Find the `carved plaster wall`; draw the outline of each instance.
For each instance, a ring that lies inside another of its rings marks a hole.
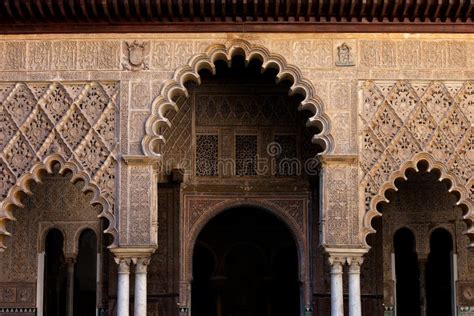
[[[297,93],[302,94],[304,98],[300,105],[301,109],[309,110],[314,114],[308,121],[308,125],[317,126],[321,132],[313,136],[313,141],[320,144],[324,151],[328,153],[332,152],[334,147],[332,138],[330,134],[330,120],[324,112],[324,106],[321,100],[316,94],[311,83],[303,77],[300,70],[295,66],[288,64],[283,56],[270,53],[265,47],[251,44],[243,40],[232,40],[223,45],[212,45],[204,52],[189,58],[189,63],[177,69],[173,75],[173,79],[165,82],[158,97],[152,103],[151,115],[147,120],[145,128],[146,132],[142,142],[143,150],[146,155],[162,156],[160,147],[166,140],[162,132],[162,127],[171,126],[171,121],[164,115],[171,109],[179,112],[179,107],[175,100],[178,96],[187,96],[188,92],[184,85],[188,80],[200,84],[199,70],[208,69],[215,75],[215,67],[214,63],[218,60],[223,60],[230,63],[233,56],[238,55],[244,56],[247,62],[253,59],[261,60],[263,69],[272,68],[278,70],[277,81],[287,79],[291,80],[293,84],[290,89],[290,95]]]
[[[361,133],[359,142],[360,150],[360,173],[362,177],[359,188],[365,200],[364,211],[364,238],[371,229],[371,219],[378,214],[377,203],[387,200],[384,194],[387,189],[396,189],[394,182],[397,178],[406,178],[405,173],[408,168],[417,169],[417,163],[422,160],[428,163],[430,169],[436,168],[441,172],[440,179],[449,179],[451,187],[449,191],[456,191],[460,194],[457,203],[466,205],[467,211],[463,218],[471,221],[474,217],[473,209],[474,187],[474,145],[474,83],[470,81],[445,82],[437,81],[366,81],[361,84],[361,95],[359,112]]]
[[[29,185],[31,180],[38,182],[41,178],[41,172],[45,170],[51,174],[54,163],[60,163],[60,172],[73,171],[73,181],[80,179],[84,181],[84,190],[95,192],[90,203],[102,205],[103,209],[100,215],[109,221],[107,232],[116,237],[114,210],[115,198],[115,190],[116,156],[118,151],[115,130],[117,112],[116,101],[118,90],[118,84],[113,82],[20,82],[0,84],[0,136],[2,141],[0,145],[0,248],[4,247],[4,237],[9,234],[5,229],[6,221],[13,219],[13,205],[22,206],[18,192],[30,192]]]
[[[44,177],[43,183],[33,185],[32,189],[33,195],[24,199],[24,208],[15,208],[15,214],[17,221],[9,222],[8,226],[14,237],[6,239],[6,250],[0,254],[0,291],[2,307],[35,307],[38,253],[45,251],[45,239],[49,230],[53,228],[58,229],[62,232],[64,239],[63,253],[68,256],[75,256],[78,252],[79,237],[82,231],[87,228],[94,230],[96,234],[100,235],[100,224],[97,216],[101,210],[101,205],[91,206],[90,201],[92,193],[87,194],[81,193],[82,183],[73,184],[65,177],[58,175]],[[7,295],[12,291],[17,293],[16,298],[8,299]]]
[[[263,208],[278,217],[288,226],[294,237],[298,252],[300,270],[299,275],[300,280],[304,285],[304,296],[305,304],[311,304],[310,279],[309,228],[307,224],[309,219],[308,209],[309,201],[309,193],[305,194],[300,193],[291,195],[248,194],[244,196],[237,194],[211,194],[205,195],[201,194],[185,193],[183,197],[182,215],[180,219],[180,237],[181,241],[180,258],[180,303],[184,306],[190,306],[190,286],[192,278],[192,258],[195,242],[202,228],[215,216],[231,208],[245,206]]]
[[[387,306],[394,304],[394,289],[392,259],[394,234],[402,227],[410,229],[415,237],[416,250],[419,260],[426,260],[430,252],[430,235],[436,228],[443,228],[450,232],[453,239],[453,252],[457,254],[457,285],[464,288],[474,290],[473,276],[474,270],[474,265],[471,254],[468,249],[469,243],[469,238],[463,234],[466,229],[466,225],[462,220],[462,210],[456,204],[456,197],[449,194],[447,184],[437,181],[436,171],[422,175],[418,174],[411,174],[408,181],[400,184],[398,192],[390,194],[391,203],[382,206],[382,214],[383,228],[378,236],[383,239],[383,275],[385,287],[385,293],[384,301]],[[472,306],[472,299],[462,291],[458,291],[458,306]]]

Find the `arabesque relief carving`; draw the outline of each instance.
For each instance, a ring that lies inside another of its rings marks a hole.
[[[429,164],[429,169],[438,169],[441,173],[440,179],[449,179],[451,183],[450,190],[459,192],[460,197],[457,203],[466,205],[468,209],[465,219],[473,219],[474,176],[474,82],[410,82],[406,81],[386,82],[367,81],[362,84],[362,97],[359,110],[361,131],[360,140],[360,166],[362,177],[360,189],[364,190],[365,202],[364,236],[373,231],[370,221],[375,216],[380,215],[376,208],[378,202],[387,201],[384,194],[387,189],[395,189],[394,181],[398,178],[406,178],[405,171],[409,168],[417,169],[417,163],[422,160]]]
[[[168,117],[169,110],[180,111],[180,107],[176,100],[181,96],[188,96],[188,91],[185,86],[185,82],[192,81],[200,85],[200,79],[199,70],[208,69],[215,75],[215,62],[220,59],[230,63],[233,56],[242,55],[246,60],[257,59],[261,60],[263,69],[273,68],[278,70],[277,80],[290,79],[293,83],[290,89],[290,94],[301,93],[304,97],[300,104],[300,109],[312,111],[313,115],[308,121],[308,125],[320,128],[321,132],[314,136],[313,141],[320,144],[324,148],[324,152],[328,153],[332,151],[334,146],[330,131],[330,118],[325,114],[322,100],[315,94],[313,84],[308,80],[304,79],[300,70],[294,66],[287,63],[283,56],[276,54],[272,54],[264,47],[251,44],[243,40],[232,40],[223,45],[214,45],[209,47],[206,52],[194,56],[190,59],[188,64],[177,69],[174,74],[172,79],[164,83],[160,95],[152,102],[152,112],[146,123],[146,132],[142,142],[142,148],[145,155],[159,156],[163,155],[162,147],[166,140],[162,130],[172,125],[171,121]]]
[[[8,233],[5,226],[7,221],[13,219],[12,206],[22,206],[17,193],[21,191],[30,193],[28,180],[40,181],[40,171],[45,170],[51,174],[54,163],[60,163],[60,174],[68,170],[73,172],[72,181],[84,180],[84,190],[95,192],[91,204],[101,204],[103,208],[101,215],[109,220],[108,233],[116,236],[114,211],[117,144],[115,129],[118,111],[116,104],[118,89],[118,84],[114,82],[56,82],[28,83],[20,82],[0,85],[0,215],[0,248],[4,248],[4,238]]]

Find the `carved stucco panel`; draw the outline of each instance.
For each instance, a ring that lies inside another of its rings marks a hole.
[[[180,219],[180,237],[182,241],[181,247],[180,282],[180,303],[184,306],[188,306],[190,296],[189,289],[189,285],[192,278],[192,256],[194,245],[199,233],[212,218],[224,211],[233,208],[243,206],[250,206],[264,208],[278,217],[287,224],[295,239],[302,263],[300,273],[300,279],[305,285],[305,302],[309,303],[311,295],[309,289],[310,283],[309,264],[309,254],[308,225],[306,225],[308,217],[309,194],[299,194],[284,196],[280,195],[276,196],[265,194],[254,194],[243,197],[241,195],[225,194],[208,195],[189,193],[183,193],[183,206],[182,215]]]
[[[110,227],[106,230],[116,236],[114,213],[116,158],[118,152],[117,137],[115,130],[118,112],[117,103],[118,85],[114,82],[21,82],[2,84],[0,103],[0,138],[2,142],[0,157],[1,188],[0,193],[1,208],[6,211],[6,216],[0,217],[0,222],[8,221],[11,204],[20,205],[14,193],[20,191],[29,192],[27,179],[31,178],[38,182],[40,178],[39,172],[44,169],[50,173],[53,162],[59,162],[63,171],[67,169],[72,171],[75,179],[82,179],[89,190],[97,191],[93,202],[102,204],[103,212],[99,215],[108,218]]]
[[[471,113],[473,101],[472,82],[410,81],[367,81],[360,84],[362,98],[359,103],[359,125],[364,132],[359,136],[360,168],[360,192],[364,191],[366,213],[376,214],[375,206],[377,202],[385,199],[378,190],[392,184],[392,176],[401,168],[405,168],[410,161],[424,159],[432,165],[439,164],[444,177],[453,177],[453,186],[462,191],[462,202],[472,206],[472,197],[468,197],[474,173],[472,158],[472,128],[474,124]],[[369,217],[365,216],[364,225],[370,227]]]
[[[357,188],[358,186],[358,175],[357,160],[355,156],[349,156],[343,155],[337,156],[326,155],[322,157],[322,168],[320,177],[321,185],[322,237],[321,244],[327,247],[336,246],[344,246],[359,245],[359,235],[358,196]]]
[[[157,182],[157,161],[154,159],[148,159],[142,156],[124,156],[123,161],[120,165],[121,170],[120,189],[121,194],[120,199],[120,225],[121,229],[120,246],[157,246],[158,213],[157,206],[158,193]]]

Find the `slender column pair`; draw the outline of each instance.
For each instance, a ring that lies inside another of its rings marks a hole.
[[[74,310],[74,269],[76,261],[75,257],[69,256],[71,257],[66,257],[65,261],[67,266],[67,292],[66,307],[66,315],[69,316],[73,316]]]
[[[349,267],[349,316],[361,316],[360,278],[360,267],[363,261],[363,257],[347,257],[329,256],[329,262],[331,266],[331,316],[344,316],[343,276],[344,266],[347,263]]]
[[[129,316],[130,282],[129,283],[130,267],[132,261],[135,265],[135,289],[134,312],[134,316],[146,316],[147,308],[147,267],[151,259],[149,258],[124,258],[116,259],[119,266],[118,269],[118,285],[117,308],[117,316]]]

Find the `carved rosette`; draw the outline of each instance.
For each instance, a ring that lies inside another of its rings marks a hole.
[[[359,139],[360,165],[360,194],[364,196],[365,203],[363,228],[365,236],[373,230],[371,226],[372,217],[380,215],[376,209],[377,203],[386,201],[385,194],[386,189],[395,189],[394,181],[398,178],[405,178],[405,171],[409,168],[417,169],[417,163],[422,160],[428,163],[430,169],[437,168],[441,173],[440,179],[448,178],[451,183],[451,189],[459,192],[460,198],[458,203],[467,205],[468,212],[464,218],[473,220],[474,216],[473,212],[474,156],[474,132],[473,109],[474,97],[473,90],[474,82],[447,82],[397,81],[393,82],[379,81],[368,81],[361,84],[362,98],[359,105],[360,125],[363,131]]]
[[[106,231],[114,236],[114,244],[116,237],[114,205],[117,145],[115,129],[118,110],[116,105],[118,86],[116,82],[82,82],[78,83],[58,82],[30,83],[19,82],[15,84],[8,84],[1,89],[6,92],[0,96],[0,137],[1,141],[0,156],[0,249],[4,248],[4,236],[9,234],[5,230],[6,221],[13,219],[12,205],[22,206],[17,193],[21,191],[29,193],[28,180],[41,181],[40,173],[44,170],[51,173],[54,164],[59,162],[61,174],[68,170],[73,173],[72,181],[83,180],[85,184],[85,190],[94,192],[93,204],[101,204],[103,208],[100,216],[108,219],[109,225]]]

